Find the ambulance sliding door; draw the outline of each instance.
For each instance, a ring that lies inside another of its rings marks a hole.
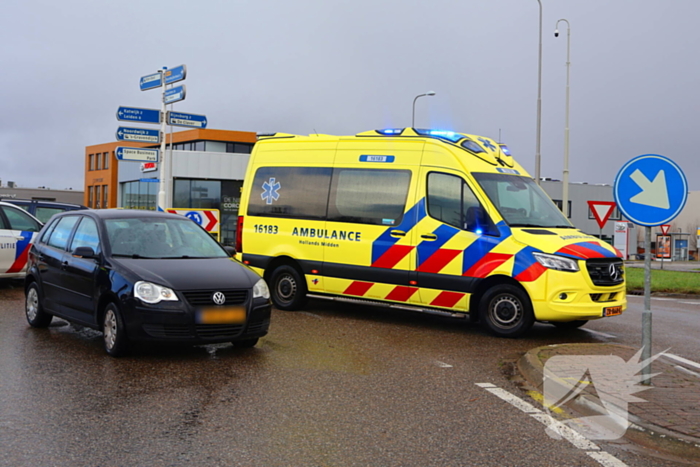
[[[409,286],[409,274],[415,261],[411,230],[415,226],[418,208],[414,207],[414,195],[417,185],[415,168],[404,164],[398,165],[396,160],[401,157],[385,151],[365,150],[354,146],[341,149],[342,142],[337,155],[330,188],[326,235],[330,237],[325,243],[323,268],[326,292],[361,298],[398,301],[408,303],[418,300],[417,288]],[[401,153],[405,159],[416,154],[415,161],[419,160],[421,146],[413,145],[419,150]]]

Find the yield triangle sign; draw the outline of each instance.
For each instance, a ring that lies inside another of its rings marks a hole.
[[[662,233],[665,237],[667,235],[670,228],[670,224],[664,224],[660,226]]]
[[[587,201],[587,202],[600,228],[602,229],[612,213],[616,206],[616,203],[611,201],[591,201]]]

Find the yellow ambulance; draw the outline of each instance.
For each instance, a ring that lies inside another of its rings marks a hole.
[[[293,311],[302,307],[307,297],[353,302],[481,321],[496,336],[517,337],[529,329],[536,320],[568,328],[577,327],[590,320],[622,314],[626,307],[624,266],[617,249],[573,227],[546,194],[511,156],[507,147],[489,138],[446,131],[407,128],[370,131],[351,136],[273,134],[261,137],[253,150],[247,170],[239,213],[236,250],[242,253],[242,261],[266,277],[276,308]]]

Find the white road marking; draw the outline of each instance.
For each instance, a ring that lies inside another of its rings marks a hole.
[[[628,467],[626,464],[607,452],[602,451],[600,447],[572,428],[556,420],[550,415],[543,412],[522,399],[490,383],[474,383],[478,386],[488,391],[539,421],[578,448],[582,450],[590,457],[595,460],[604,467]]]
[[[542,413],[537,414],[531,414],[531,416],[545,425],[575,446],[580,449],[588,451],[597,451],[601,448],[570,427],[559,422],[549,415]]]
[[[698,301],[680,301],[677,303],[685,304],[700,305],[700,300],[696,300]]]
[[[618,459],[607,452],[603,451],[590,451],[586,454],[595,460],[605,467],[625,467],[628,465]]]
[[[697,373],[693,371],[686,369],[686,368],[679,365],[676,365],[675,367],[680,370],[689,374],[693,375],[697,377],[700,377],[700,373]]]
[[[437,361],[436,359],[435,363],[438,364],[436,365],[442,368],[451,368],[454,366],[440,361]]]
[[[591,329],[582,328],[580,329],[589,333],[610,339],[616,338],[617,336],[610,334],[598,331],[591,330]]]
[[[673,359],[677,361],[696,368],[700,369],[700,364],[682,357],[673,354],[667,353],[662,354],[666,357]]]

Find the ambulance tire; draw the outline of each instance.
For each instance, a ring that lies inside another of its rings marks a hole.
[[[276,308],[288,311],[295,311],[300,309],[305,305],[307,289],[304,277],[297,269],[292,266],[284,264],[278,267],[273,270],[271,276],[271,298]]]
[[[481,321],[490,332],[500,337],[519,337],[531,328],[534,323],[534,315],[529,298],[525,292],[515,285],[507,284],[500,284],[492,287],[486,291],[481,299],[479,308]]]
[[[587,320],[573,320],[575,321],[561,322],[552,322],[551,324],[560,329],[575,329],[579,328],[584,325],[589,321]]]
[[[37,328],[44,328],[49,326],[53,318],[52,315],[44,311],[42,304],[42,300],[38,286],[36,282],[31,282],[26,290],[25,299],[25,312],[26,318],[30,326]]]

